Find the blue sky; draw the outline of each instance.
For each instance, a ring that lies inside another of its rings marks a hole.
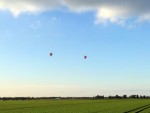
[[[100,14],[94,10],[80,11],[74,6],[70,5],[71,9],[63,8],[58,10],[54,8],[53,10],[36,8],[37,10],[33,11],[27,8],[23,9],[11,10],[18,4],[14,2],[14,4],[5,5],[0,5],[0,53],[1,51],[0,60],[0,75],[1,79],[0,86],[1,91],[0,96],[93,96],[98,94],[102,95],[131,94],[135,94],[148,95],[150,91],[149,87],[150,71],[149,72],[150,64],[150,48],[149,41],[150,43],[149,33],[150,25],[149,20],[143,20],[138,23],[135,23],[145,17],[139,19],[138,15],[130,16],[131,14],[121,15],[124,13],[113,14],[112,12],[100,10]],[[51,58],[48,54],[53,51],[53,55]],[[30,5],[36,7],[36,2]],[[1,0],[0,3],[5,4],[5,1]],[[82,58],[87,54],[87,59]],[[98,13],[101,17],[97,17]],[[138,12],[137,10],[132,12]],[[117,18],[119,14],[120,18]],[[126,18],[122,17],[126,16]]]

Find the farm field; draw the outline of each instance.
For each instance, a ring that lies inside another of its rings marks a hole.
[[[0,113],[126,113],[124,112],[129,113],[150,113],[150,99],[115,99],[110,100],[104,99],[106,100],[30,100],[20,101],[22,100],[14,101],[0,101]]]

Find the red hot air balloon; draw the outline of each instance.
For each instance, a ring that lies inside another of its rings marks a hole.
[[[54,53],[50,53],[50,56],[54,55],[52,54]]]
[[[87,56],[84,56],[84,59],[87,59]]]

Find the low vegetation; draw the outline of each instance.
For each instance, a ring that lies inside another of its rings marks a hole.
[[[37,100],[6,100],[8,101],[1,100],[0,103],[0,113],[136,113],[149,113],[150,111],[150,99],[50,99],[43,99],[39,100],[39,99]]]

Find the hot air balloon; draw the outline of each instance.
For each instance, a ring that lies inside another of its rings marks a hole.
[[[52,54],[54,53],[50,53],[50,56],[54,55]]]
[[[84,59],[87,59],[87,56],[84,56]]]

